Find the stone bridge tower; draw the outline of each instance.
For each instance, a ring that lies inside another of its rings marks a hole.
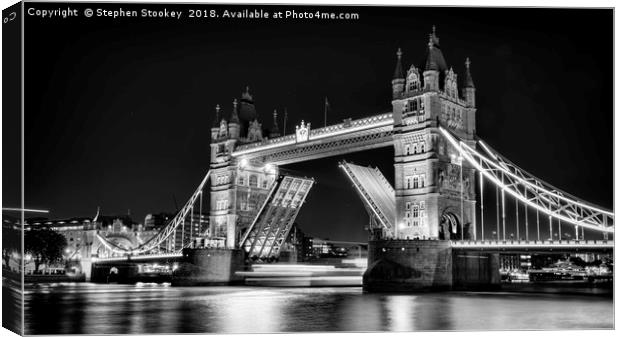
[[[229,119],[224,118],[220,105],[216,106],[214,123],[211,129],[210,160],[211,175],[210,186],[210,223],[207,244],[216,244],[220,245],[224,242],[225,247],[231,249],[239,247],[239,240],[256,215],[259,207],[265,199],[278,173],[277,167],[260,162],[234,158],[232,154],[238,144],[242,144],[259,142],[263,140],[263,129],[255,109],[253,98],[247,87],[241,98],[240,102],[234,99]]]
[[[469,59],[465,63],[465,74],[460,95],[457,75],[453,69],[448,67],[439,45],[439,39],[434,30],[429,36],[426,61],[422,69],[412,65],[404,72],[402,64],[402,53],[400,48],[397,53],[397,63],[392,82],[393,99],[395,167],[395,187],[397,212],[396,227],[396,238],[443,239],[473,239],[473,230],[476,219],[475,206],[475,170],[461,160],[456,149],[452,148],[442,136],[438,127],[441,126],[468,142],[472,147],[475,143],[475,90],[469,68]]]

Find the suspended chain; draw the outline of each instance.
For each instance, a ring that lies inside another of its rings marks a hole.
[[[440,131],[465,159],[488,179],[504,191],[533,208],[557,219],[579,226],[602,232],[613,233],[613,213],[596,206],[587,203],[550,185],[521,169],[498,154],[482,142],[479,142],[489,157],[478,152],[445,129],[440,127]],[[518,186],[524,186],[523,190]]]

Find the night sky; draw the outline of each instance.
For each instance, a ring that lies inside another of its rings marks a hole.
[[[613,10],[416,8],[332,7],[331,11],[359,12],[361,19],[356,21],[181,19],[183,20],[78,18],[62,20],[27,17],[25,28],[25,198],[27,207],[50,209],[50,218],[94,215],[99,205],[105,214],[126,214],[130,208],[133,218],[141,223],[147,213],[175,210],[175,198],[180,206],[189,197],[208,169],[210,133],[216,103],[221,105],[227,117],[233,101],[249,85],[262,123],[270,127],[272,110],[288,108],[288,132],[303,119],[322,126],[324,96],[328,96],[331,107],[328,119],[331,124],[348,117],[356,118],[391,111],[391,83],[397,47],[403,48],[405,68],[423,65],[430,26],[436,25],[444,57],[463,80],[464,60],[469,56],[477,92],[477,135],[525,170],[572,194],[611,210],[613,202],[613,30]],[[384,149],[286,166],[283,171],[317,178],[317,182],[298,218],[304,232],[340,240],[365,241],[367,216],[359,198],[336,165],[340,159],[378,166],[388,179],[393,180],[393,148]],[[50,4],[25,4],[39,8],[58,8]],[[198,7],[174,5],[168,9]],[[146,5],[122,5],[127,9]]]

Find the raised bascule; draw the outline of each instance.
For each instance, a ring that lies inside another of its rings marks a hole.
[[[312,178],[281,175],[278,167],[287,164],[385,147],[393,147],[395,174],[393,187],[378,169],[346,162],[339,165],[368,212],[370,237],[368,269],[364,276],[364,288],[371,291],[457,288],[497,284],[499,276],[497,264],[500,251],[572,250],[587,249],[612,250],[613,242],[608,236],[614,232],[612,212],[584,201],[548,184],[515,165],[476,136],[476,90],[467,58],[460,87],[455,70],[446,64],[434,27],[426,47],[426,63],[419,68],[413,65],[405,70],[399,48],[392,83],[392,112],[356,119],[347,119],[337,124],[313,129],[310,122],[301,121],[292,134],[281,135],[275,110],[271,127],[267,130],[261,123],[248,87],[239,100],[235,99],[226,118],[220,105],[216,106],[214,123],[211,129],[210,168],[194,193],[176,217],[151,240],[132,248],[120,247],[100,236],[98,241],[112,252],[110,259],[179,256],[183,249],[230,251],[228,258],[235,260],[226,266],[276,260],[293,223],[314,183]],[[209,229],[202,233],[189,232],[195,213],[201,214],[209,209]],[[506,217],[506,202],[514,202],[515,217]],[[506,221],[516,224],[516,236],[506,233]],[[602,239],[585,240],[585,230],[589,233],[602,233]],[[99,263],[107,260],[95,257],[92,261]],[[484,200],[493,191],[494,200]],[[216,280],[226,279],[225,273]]]

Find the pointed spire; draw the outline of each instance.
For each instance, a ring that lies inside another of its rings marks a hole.
[[[213,122],[213,127],[219,127],[220,117],[220,106],[218,103],[215,107],[215,109],[216,113],[215,118]]]
[[[233,102],[233,108],[231,114],[230,123],[234,123],[239,124],[238,109],[238,103],[237,99],[234,99]]]
[[[440,48],[439,47],[439,39],[436,35],[436,29],[434,25],[431,34],[429,34],[428,46],[428,50],[425,68],[425,70],[429,70],[444,71],[447,69],[446,63]]]
[[[403,79],[405,78],[403,70],[401,58],[403,53],[399,47],[396,54],[397,56],[397,62],[393,77],[393,79]]]
[[[471,63],[469,57],[467,57],[465,63],[466,67],[465,78],[465,88],[475,88],[474,84],[473,79],[470,72],[470,65]]]

